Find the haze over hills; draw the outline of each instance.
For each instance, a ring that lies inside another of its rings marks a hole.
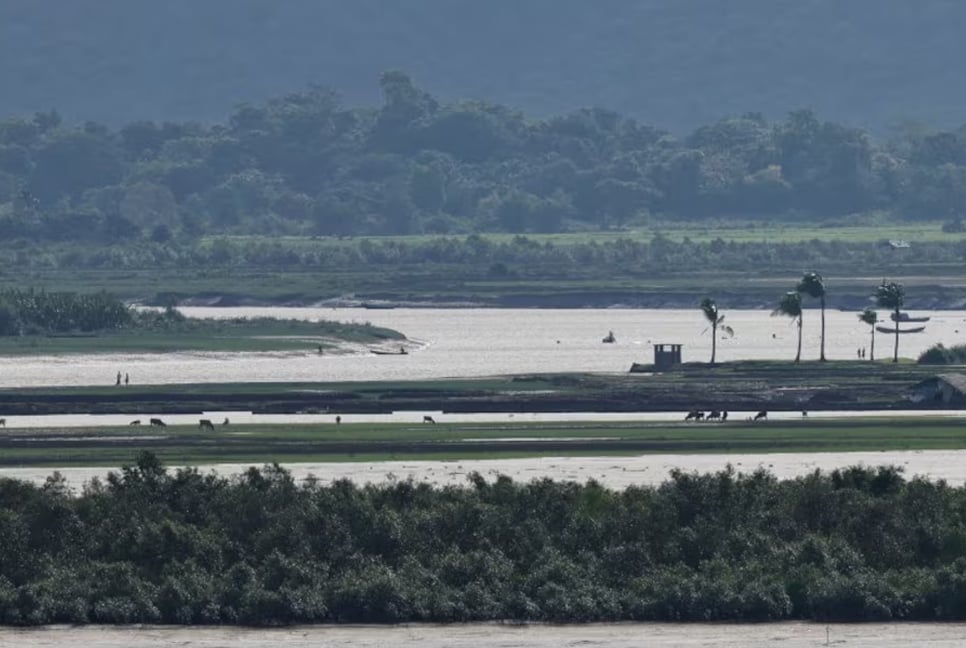
[[[379,73],[402,68],[430,92],[444,99],[483,98],[541,116],[593,105],[613,109],[659,127],[681,131],[727,116],[754,111],[778,118],[799,107],[811,107],[824,117],[879,131],[906,117],[949,128],[966,122],[966,86],[961,84],[956,63],[966,57],[966,4],[957,0],[745,0],[729,3],[714,0],[494,0],[482,3],[475,0],[202,0],[79,0],[56,4],[18,0],[0,4],[0,86],[5,91],[0,116],[55,109],[71,121],[88,119],[117,125],[134,119],[222,121],[238,102],[257,102],[316,83],[338,89],[349,103],[379,103]]]

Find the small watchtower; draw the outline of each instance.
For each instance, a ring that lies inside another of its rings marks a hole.
[[[682,344],[654,344],[654,367],[658,370],[664,370],[676,365],[681,364],[681,356]]]

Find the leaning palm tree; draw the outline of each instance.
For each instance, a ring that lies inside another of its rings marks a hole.
[[[816,298],[820,299],[821,316],[820,361],[826,361],[825,352],[825,304],[826,290],[822,276],[815,272],[806,272],[797,286],[797,292],[807,295],[812,298]]]
[[[723,324],[725,316],[721,314],[715,301],[709,298],[706,298],[701,301],[700,307],[711,326],[712,330],[712,351],[710,364],[715,365],[717,332],[719,328],[730,336],[734,334],[733,329],[729,326]]]
[[[894,356],[893,362],[898,363],[899,326],[901,309],[904,303],[904,289],[902,285],[895,282],[887,282],[884,278],[882,283],[877,287],[874,296],[877,305],[892,310],[894,314],[894,327],[895,333]]]
[[[866,308],[860,313],[858,315],[859,320],[870,325],[871,332],[870,357],[870,361],[874,361],[874,349],[875,329],[875,325],[878,321],[878,315],[876,311],[870,308]]]
[[[802,339],[802,296],[798,291],[793,291],[785,294],[781,299],[777,308],[772,312],[772,316],[783,315],[791,318],[797,322],[798,334],[798,341],[795,362],[800,362]]]

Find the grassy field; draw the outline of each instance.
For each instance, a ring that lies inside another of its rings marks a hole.
[[[0,465],[9,467],[50,466],[111,466],[129,462],[141,450],[153,451],[167,463],[196,464],[228,462],[373,461],[404,459],[484,459],[537,456],[587,456],[665,453],[751,453],[966,449],[965,419],[940,419],[926,417],[909,419],[868,418],[751,422],[650,424],[638,422],[528,423],[376,424],[297,424],[216,426],[214,431],[204,431],[193,425],[158,428],[74,428],[8,429],[0,434]]]
[[[546,234],[527,233],[526,238],[541,244],[566,245],[613,242],[621,239],[648,242],[658,235],[679,242],[686,238],[698,242],[707,242],[719,239],[726,241],[747,242],[795,243],[815,240],[832,242],[871,243],[889,240],[902,240],[910,242],[946,242],[966,240],[966,232],[942,232],[942,222],[902,223],[877,223],[872,220],[868,224],[840,225],[833,223],[806,224],[760,223],[755,221],[676,223],[657,223],[653,225],[620,230]],[[294,246],[344,245],[347,241],[426,243],[447,236],[436,234],[419,235],[332,237],[280,237],[270,239],[258,236],[208,237],[202,240],[212,241],[222,238],[243,242],[279,241]],[[495,243],[511,242],[518,234],[487,233],[479,236]],[[451,235],[463,239],[466,235]]]

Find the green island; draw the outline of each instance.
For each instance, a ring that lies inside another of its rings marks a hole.
[[[186,317],[172,306],[159,310],[133,308],[107,293],[65,293],[12,289],[0,292],[0,355],[12,355],[94,353],[156,353],[181,351],[236,352],[300,351],[317,353],[342,352],[344,344],[373,345],[404,342],[406,338],[399,332],[366,324],[352,324],[328,321],[313,322],[293,319],[251,318],[202,319]]]

